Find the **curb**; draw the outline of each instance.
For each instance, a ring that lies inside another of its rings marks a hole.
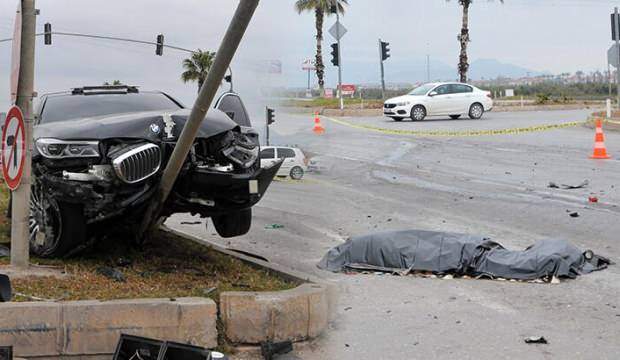
[[[302,273],[285,267],[248,256],[229,250],[207,240],[200,238],[162,226],[161,230],[211,248],[216,251],[238,259],[251,266],[262,269],[287,280],[302,284],[295,289],[272,292],[221,292],[220,297],[220,315],[227,338],[235,344],[259,344],[265,341],[282,341],[286,340],[299,341],[315,338],[322,334],[327,328],[329,321],[335,312],[339,289],[336,284],[311,275]]]
[[[177,299],[137,299],[106,301],[30,302],[16,303],[5,303],[0,306],[0,344],[13,346],[15,356],[45,358],[70,356],[80,358],[105,355],[109,358],[114,352],[121,333],[154,338],[162,338],[209,348],[217,347],[217,306],[213,300],[205,298],[179,298]]]

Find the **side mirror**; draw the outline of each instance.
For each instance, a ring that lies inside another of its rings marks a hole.
[[[433,91],[429,93],[428,96],[432,97],[437,95],[439,94],[435,91]]]

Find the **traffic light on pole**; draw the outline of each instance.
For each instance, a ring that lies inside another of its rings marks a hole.
[[[391,45],[387,42],[385,42],[381,41],[381,53],[382,61],[384,61],[388,59],[391,55],[388,53],[390,52],[389,45]]]
[[[268,126],[274,123],[275,121],[275,110],[271,108],[267,108],[267,124]]]
[[[156,55],[161,56],[163,55],[164,39],[164,35],[162,34],[161,34],[157,35],[157,36]]]
[[[332,51],[331,53],[332,57],[331,63],[335,66],[339,66],[339,47],[337,43],[334,43],[331,45]]]
[[[51,45],[52,43],[52,27],[50,23],[45,23],[44,26],[44,44],[47,45]]]

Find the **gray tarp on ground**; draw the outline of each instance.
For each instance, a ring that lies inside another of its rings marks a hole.
[[[476,276],[480,275],[523,280],[532,280],[548,276],[567,277],[573,278],[578,275],[606,268],[609,263],[607,259],[595,255],[588,261],[582,251],[565,241],[552,239],[542,240],[522,251],[507,250],[501,245],[485,237],[462,234],[416,230],[383,232],[353,237],[346,242],[330,250],[318,264],[319,268],[336,272],[346,269],[362,269],[386,271],[428,271],[436,273],[446,273]]]

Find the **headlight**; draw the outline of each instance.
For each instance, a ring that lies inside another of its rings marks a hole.
[[[410,102],[406,101],[407,102],[402,102],[396,103],[396,106],[406,106],[410,104]]]
[[[63,158],[80,158],[99,157],[99,141],[66,141],[50,138],[37,139],[36,144],[37,150],[46,158],[58,159]]]

